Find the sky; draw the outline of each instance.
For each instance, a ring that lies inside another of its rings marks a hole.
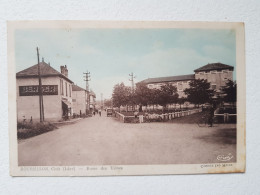
[[[110,98],[115,84],[123,82],[126,86],[131,86],[130,78],[129,74],[133,73],[135,77],[134,82],[138,82],[148,78],[193,74],[195,69],[207,64],[219,62],[229,65],[234,66],[234,79],[236,79],[236,40],[235,31],[231,30],[213,29],[212,30],[206,29],[94,29],[88,28],[84,29],[19,29],[15,31],[15,63],[17,72],[37,64],[37,58],[36,47],[39,47],[40,59],[43,57],[46,63],[50,62],[51,66],[60,72],[60,65],[67,65],[69,77],[74,83],[83,88],[86,86],[83,76],[83,72],[89,71],[91,76],[90,87],[96,94],[97,99],[101,99],[101,92],[104,99]]]

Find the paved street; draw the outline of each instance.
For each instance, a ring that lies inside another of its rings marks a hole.
[[[18,146],[19,160],[19,165],[38,166],[78,165],[99,165],[120,164],[124,165],[143,164],[164,164],[215,163],[219,162],[216,157],[219,155],[228,155],[230,152],[233,156],[230,162],[234,162],[236,158],[236,136],[235,125],[227,125],[210,128],[201,128],[194,124],[156,123],[130,124],[122,123],[111,117],[106,117],[104,111],[101,117],[97,115],[89,118],[83,119],[75,124],[65,125],[56,130],[25,140],[19,142]]]

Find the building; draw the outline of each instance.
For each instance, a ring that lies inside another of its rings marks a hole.
[[[89,94],[90,98],[89,96],[90,106],[90,110],[95,110],[96,102],[96,95],[91,89]]]
[[[153,89],[160,89],[161,87],[162,86],[168,83],[176,87],[180,98],[184,96],[184,89],[189,87],[189,82],[195,79],[195,75],[193,74],[189,74],[191,75],[187,75],[173,76],[167,77],[149,78],[148,79],[141,81],[147,84],[148,88]]]
[[[140,82],[143,82],[147,84],[148,88],[155,88],[160,89],[161,86],[166,84],[168,83],[172,85],[176,86],[179,97],[185,97],[184,90],[189,87],[189,84],[192,80],[197,79],[207,79],[207,81],[211,83],[211,88],[216,90],[218,92],[222,86],[225,86],[226,81],[229,80],[233,80],[233,73],[234,67],[232,66],[220,63],[211,63],[194,70],[195,74],[184,75],[176,76],[165,77],[151,78],[146,79]]]
[[[87,104],[87,94],[86,90],[78,86],[73,84],[72,87],[72,102],[73,114],[78,115],[86,114]]]
[[[195,70],[194,69],[195,75],[195,79],[207,79],[208,83],[209,81],[211,85],[211,88],[216,90],[218,91],[223,86],[225,86],[227,80],[233,80],[233,73],[234,67],[220,63],[211,63],[213,64],[208,64],[199,68]]]
[[[73,112],[72,107],[72,86],[73,82],[68,78],[68,71],[67,66],[60,66],[61,72],[59,72],[52,67],[48,64],[43,61],[39,63],[41,76],[43,97],[43,103],[44,117],[45,121],[56,121],[62,119],[63,117],[72,115]],[[26,119],[39,120],[40,118],[39,93],[39,84],[38,67],[38,63],[26,69],[16,73],[17,108],[17,119],[20,120]]]

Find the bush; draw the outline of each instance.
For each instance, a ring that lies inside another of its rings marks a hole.
[[[50,123],[42,122],[44,123],[26,123],[18,122],[17,125],[17,135],[18,139],[24,139],[39,135],[53,130],[56,129],[57,129],[57,127]]]

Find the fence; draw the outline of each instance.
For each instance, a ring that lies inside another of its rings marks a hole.
[[[125,116],[122,114],[116,111],[115,112],[115,117],[119,119],[119,121],[125,122]]]
[[[223,122],[226,123],[230,122],[232,116],[233,118],[235,116],[236,118],[237,114],[236,114],[222,113],[224,114],[214,114],[214,116],[223,118]]]
[[[170,120],[176,118],[182,117],[197,113],[202,112],[202,108],[199,108],[190,110],[176,112],[161,114],[149,114],[149,118],[152,119],[161,118],[159,119],[165,120],[163,121]],[[127,119],[132,119],[136,117],[134,116],[126,116],[116,111],[115,112],[115,117],[119,119],[121,121],[125,123],[126,121],[130,121]],[[140,115],[138,118],[138,122],[140,122],[140,118],[142,122],[143,120],[143,115]]]

